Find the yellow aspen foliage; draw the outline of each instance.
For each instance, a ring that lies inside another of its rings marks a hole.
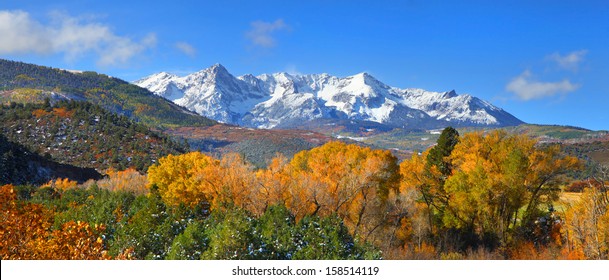
[[[579,161],[575,158],[563,155],[557,146],[542,148],[536,146],[536,141],[524,135],[511,135],[499,129],[485,134],[480,132],[470,133],[461,136],[448,156],[441,159],[433,159],[450,168],[443,173],[437,169],[437,165],[430,162],[429,150],[401,163],[400,168],[403,178],[400,187],[402,192],[415,188],[420,194],[420,200],[428,207],[427,216],[430,233],[435,234],[438,229],[454,228],[480,235],[491,234],[503,242],[507,242],[513,228],[534,220],[540,213],[539,205],[553,203],[558,197],[561,174],[580,167]]]
[[[48,187],[57,189],[63,191],[70,189],[76,188],[78,184],[76,181],[72,181],[66,178],[57,178],[59,179],[52,180],[48,182],[42,186],[40,187]]]
[[[505,239],[508,229],[516,225],[518,221],[529,221],[535,218],[539,210],[538,206],[543,203],[550,203],[558,199],[559,187],[562,173],[579,168],[580,164],[576,158],[562,155],[558,147],[538,148],[534,140],[524,135],[509,135],[504,131],[494,131],[487,134],[473,133],[464,135],[451,154],[450,159],[454,168],[453,173],[446,181],[445,190],[449,196],[443,221],[449,227],[468,228],[478,233],[493,232],[501,239]]]
[[[252,166],[248,164],[238,154],[229,154],[218,160],[198,152],[194,152],[177,156],[170,155],[159,160],[159,164],[150,167],[148,173],[149,186],[156,186],[163,200],[169,205],[176,206],[182,204],[192,207],[198,205],[215,209],[230,205],[240,206],[248,210],[253,210],[254,189],[256,185],[256,177]]]
[[[169,155],[159,159],[158,164],[151,166],[148,171],[148,177],[149,187],[156,186],[162,199],[167,205],[176,206],[182,204],[189,206],[193,206],[208,203],[213,199],[214,194],[212,185],[217,184],[222,174],[217,173],[218,160],[212,158],[199,152],[192,152],[180,155]]]
[[[419,185],[425,184],[427,177],[424,173],[426,162],[426,158],[427,152],[421,154],[414,153],[409,160],[403,161],[400,165],[400,172],[402,175],[402,179],[400,183],[400,192],[404,192],[408,189],[414,188]]]
[[[607,193],[595,188],[586,188],[578,200],[568,203],[564,216],[565,227],[563,227],[563,233],[568,239],[566,243],[570,255],[582,256],[588,259],[609,259],[609,202],[607,199]]]
[[[294,156],[287,169],[288,174],[296,182],[291,185],[287,207],[299,218],[305,215],[315,215],[326,216],[336,212],[343,220],[352,233],[366,238],[384,222],[388,214],[385,208],[387,199],[390,193],[398,191],[399,174],[397,160],[389,151],[375,150],[341,142],[331,142],[308,151],[300,152]]]
[[[136,260],[136,254],[134,248],[130,247],[129,247],[116,256],[115,260]]]

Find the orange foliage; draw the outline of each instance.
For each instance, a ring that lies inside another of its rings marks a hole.
[[[254,196],[258,186],[256,181],[256,177],[253,171],[253,166],[245,162],[241,156],[237,154],[229,154],[222,157],[217,168],[217,172],[221,175],[217,184],[211,184],[216,194],[211,201],[212,209],[222,207],[229,205],[235,205],[250,211],[256,214],[263,214],[256,208]]]
[[[32,114],[34,117],[39,118],[44,116],[50,113],[43,109],[37,109],[33,111]]]
[[[50,227],[52,222],[50,212],[40,205],[32,204],[21,205],[17,199],[16,194],[12,185],[0,186],[0,201],[1,205],[0,222],[0,256],[2,260],[11,259],[36,259],[39,251],[37,244],[46,234],[46,229]]]
[[[520,245],[510,249],[509,254],[511,259],[518,260],[535,260],[542,259],[537,249],[536,249],[534,244],[530,242],[527,242]]]
[[[567,243],[572,251],[580,252],[587,259],[609,259],[609,200],[607,192],[601,191],[595,188],[585,188],[579,200],[567,204],[564,214],[564,222],[563,233],[567,238]]]
[[[129,168],[123,171],[116,171],[113,169],[108,170],[105,174],[109,177],[96,182],[97,186],[102,189],[106,189],[112,191],[121,191],[130,192],[134,194],[139,195],[147,194],[149,191],[147,187],[148,180],[146,176],[141,174],[136,170],[132,168]]]
[[[583,251],[581,248],[573,248],[569,249],[569,248],[565,246],[561,251],[561,255],[563,258],[561,259],[572,260],[584,260],[586,259]]]
[[[269,168],[254,173],[252,166],[246,163],[239,155],[229,154],[218,160],[198,152],[189,153],[176,156],[170,155],[160,159],[158,164],[150,167],[148,174],[149,186],[156,186],[163,200],[169,205],[176,206],[182,204],[190,206],[202,205],[214,209],[221,208],[227,205],[234,205],[245,209],[256,215],[262,214],[267,207],[274,204],[284,203],[298,219],[308,215],[326,216],[336,212],[355,235],[361,235],[365,239],[382,224],[387,221],[389,213],[387,199],[391,193],[397,192],[399,176],[397,160],[389,151],[373,150],[339,142],[332,142],[312,150],[300,152],[288,163],[286,159],[281,157],[274,159]]]
[[[227,205],[236,205],[252,211],[254,190],[256,178],[251,165],[245,163],[239,155],[233,154],[226,155],[220,161],[198,152],[193,152],[176,156],[170,155],[159,160],[159,164],[150,167],[148,173],[149,186],[157,186],[162,199],[169,205],[176,206],[182,204],[193,207],[197,205],[206,205],[212,209],[221,208]]]
[[[584,259],[583,251],[576,249],[570,249],[566,246],[560,247],[554,245],[544,246],[536,246],[531,242],[524,243],[511,246],[507,251],[509,259],[518,260],[579,260]]]
[[[44,253],[41,259],[74,260],[85,260],[110,259],[104,248],[103,240],[95,232],[104,232],[105,226],[94,225],[92,228],[88,223],[77,221],[70,221],[62,225],[61,229],[52,231],[48,239],[42,245]]]
[[[435,247],[428,243],[424,242],[419,245],[415,245],[411,243],[405,244],[398,249],[391,253],[393,259],[398,259],[421,260],[429,260],[436,259],[438,254]]]
[[[361,235],[366,239],[386,221],[389,214],[387,200],[390,194],[398,191],[399,174],[397,160],[389,151],[375,150],[354,145],[350,145],[340,142],[330,142],[322,146],[298,153],[284,169],[285,174],[290,178],[289,187],[283,187],[287,192],[286,205],[298,219],[306,215],[316,215],[325,216],[335,213],[341,217],[346,225],[354,235]]]
[[[63,118],[68,118],[73,117],[74,113],[74,111],[70,110],[65,109],[67,108],[61,107],[59,108],[53,108],[53,114],[58,117]]]
[[[415,254],[420,255],[422,259],[432,259],[434,258],[436,254],[436,250],[434,246],[430,244],[426,243],[421,244],[423,245],[414,248],[414,250]]]
[[[275,204],[281,204],[285,205],[290,196],[289,195],[289,191],[293,180],[286,170],[289,160],[282,155],[279,155],[273,159],[266,169],[259,170],[256,174],[259,189],[254,193],[255,197],[254,201],[255,203],[254,208],[256,213],[263,213],[266,209],[268,207]]]
[[[148,112],[149,111],[153,111],[154,109],[150,106],[146,104],[141,104],[136,106],[135,113],[139,114],[140,113]]]
[[[59,190],[64,191],[70,189],[76,188],[78,184],[76,181],[72,181],[66,178],[59,178],[55,180],[52,180],[42,186],[43,187],[48,187],[55,188]]]
[[[12,259],[107,259],[108,257],[104,248],[103,240],[98,235],[106,229],[102,226],[91,227],[86,223],[72,221],[62,225],[62,229],[50,231],[53,218],[53,213],[42,206],[37,204],[25,203],[18,201],[12,185],[0,186],[1,219],[0,228],[0,257],[5,260]]]

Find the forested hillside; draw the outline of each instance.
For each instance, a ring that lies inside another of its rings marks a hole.
[[[161,133],[152,131],[144,125],[135,123],[126,117],[113,114],[99,106],[87,102],[69,101],[60,101],[53,105],[48,102],[37,104],[24,104],[0,105],[0,133],[9,140],[26,148],[30,151],[50,160],[63,164],[96,169],[99,173],[111,168],[121,170],[131,167],[143,172],[159,158],[171,154],[179,154],[187,151],[188,147],[181,143],[177,143]]]
[[[0,102],[6,104],[12,101],[42,101],[45,97],[65,99],[85,100],[102,107],[111,112],[126,116],[133,120],[140,122],[152,127],[171,127],[179,125],[198,126],[205,126],[217,123],[216,122],[190,112],[165,99],[158,97],[147,90],[128,83],[122,80],[93,72],[73,72],[30,64],[0,59]]]
[[[10,141],[0,132],[0,185],[6,184],[25,185],[33,184],[34,185],[40,185],[54,178],[67,178],[74,181],[83,182],[90,179],[97,179],[101,178],[101,174],[92,168],[83,168],[68,164],[61,164],[38,154],[19,144]]]

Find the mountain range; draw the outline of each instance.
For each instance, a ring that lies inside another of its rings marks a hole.
[[[466,94],[459,95],[452,91],[439,93],[416,89],[402,89],[389,87],[365,73],[343,78],[334,77],[327,74],[309,75],[276,74],[233,76],[220,64],[184,77],[164,73],[145,80],[153,92],[113,77],[89,71],[71,71],[0,59],[0,162],[0,177],[15,182],[44,181],[51,177],[67,177],[82,181],[110,167],[120,170],[126,166],[144,170],[161,155],[182,152],[189,148],[216,155],[237,152],[259,167],[264,167],[278,152],[290,157],[300,150],[307,149],[338,139],[390,150],[400,158],[406,158],[414,152],[422,151],[435,144],[442,128],[448,125],[459,127],[460,133],[498,127],[512,133],[529,135],[542,143],[556,143],[587,146],[575,148],[579,156],[606,163],[608,156],[605,144],[609,133],[564,126],[524,125],[505,127],[511,123],[520,124],[518,119],[489,103]],[[28,175],[33,170],[44,170],[35,177]],[[201,115],[211,116],[226,124],[220,124]],[[181,107],[170,100],[185,102]],[[291,129],[255,129],[259,127]]]
[[[391,128],[405,128],[432,129],[450,126],[499,127],[519,125],[523,122],[504,110],[476,97],[466,94],[458,94],[453,90],[445,92],[436,92],[412,88],[404,89],[388,86],[367,73],[362,73],[342,78],[326,74],[313,74],[305,75],[284,73],[235,76],[219,63],[208,68],[185,76],[179,76],[163,72],[148,76],[133,83],[206,117],[225,123],[257,128],[285,128],[302,127],[303,123],[325,120],[348,120],[354,122],[375,122]]]

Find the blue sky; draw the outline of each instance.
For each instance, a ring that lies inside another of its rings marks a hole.
[[[130,81],[160,71],[187,74],[221,62],[234,75],[271,73],[284,71],[295,73],[327,73],[338,76],[347,76],[366,71],[388,85],[404,88],[421,88],[434,91],[455,90],[459,93],[468,93],[489,101],[528,123],[571,125],[597,130],[609,130],[609,1],[316,1],[114,1],[32,1],[0,1],[0,57],[59,68],[98,71]]]

